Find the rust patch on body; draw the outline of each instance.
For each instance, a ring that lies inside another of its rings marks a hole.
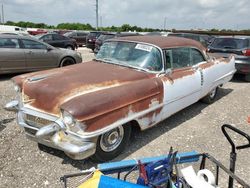
[[[206,69],[213,66],[214,64],[214,62],[213,61],[209,61],[206,63],[204,63],[198,66],[202,69]]]
[[[82,95],[71,100],[62,105],[62,108],[66,110],[72,114],[77,120],[84,123],[87,127],[86,131],[92,131],[97,130],[117,121],[121,119],[125,118],[134,113],[140,112],[149,108],[153,100],[159,101],[159,103],[163,103],[163,86],[161,81],[156,78],[151,79],[147,79],[133,82],[122,85],[121,86],[109,89],[97,91],[97,92]]]
[[[60,113],[59,108],[62,104],[74,97],[79,95],[93,92],[97,90],[108,89],[106,88],[117,87],[123,84],[144,79],[148,79],[156,75],[150,73],[140,72],[136,70],[115,65],[107,64],[99,62],[92,61],[87,63],[77,64],[72,66],[34,73],[27,74],[15,77],[14,80],[19,86],[21,86],[24,93],[26,95],[31,99],[36,99],[28,105],[41,110],[57,115]],[[40,80],[35,81],[37,77],[42,75],[48,75],[48,76]]]
[[[28,107],[39,111],[58,116],[60,116],[60,109],[68,111],[78,121],[83,123],[88,132],[97,130],[136,113],[149,109],[154,101],[161,104],[163,101],[163,82],[153,74],[119,66],[92,61],[85,63],[58,69],[27,74],[15,77],[13,80],[22,87],[23,99]],[[153,113],[149,113],[148,117]]]
[[[174,69],[172,73],[169,75],[164,75],[160,77],[162,81],[169,81],[172,85],[174,82],[174,80],[181,79],[187,76],[191,75],[195,73],[195,69],[194,71],[191,67],[188,67],[184,68]]]

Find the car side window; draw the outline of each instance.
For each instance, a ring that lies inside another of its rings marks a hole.
[[[53,35],[54,40],[66,40],[67,38],[63,36],[59,35]]]
[[[22,41],[24,45],[24,48],[27,49],[47,49],[47,46],[43,44],[36,41],[30,40],[25,40],[27,39],[23,40]]]
[[[52,37],[52,35],[46,35],[42,37],[42,40],[45,41],[49,41],[53,40]]]
[[[84,33],[77,33],[77,36],[86,36],[86,34]]]
[[[204,57],[203,56],[200,51],[199,51],[196,49],[191,49],[192,60],[192,64],[194,65],[199,63],[205,61]]]
[[[172,58],[173,64],[172,62],[173,68],[182,68],[191,66],[190,51],[190,49],[188,48],[174,48],[176,49],[172,49]]]
[[[20,48],[19,44],[18,39],[3,38],[1,38],[0,41],[0,48]]]
[[[192,66],[192,63],[190,53],[190,48],[185,47],[181,47],[179,48],[175,48],[166,50],[165,53],[166,67],[169,68],[175,69],[178,68],[183,68]]]

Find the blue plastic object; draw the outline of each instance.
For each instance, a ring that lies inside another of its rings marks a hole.
[[[113,162],[98,164],[98,166],[97,168],[104,174],[111,174],[120,172],[124,172],[138,164],[138,160],[122,160],[124,161]],[[194,151],[189,152],[179,153],[176,156],[176,161],[178,164],[195,162],[199,161],[200,156],[198,152]],[[159,161],[168,158],[168,156],[164,155],[162,156],[145,158],[141,158],[140,160],[142,164],[146,164]]]

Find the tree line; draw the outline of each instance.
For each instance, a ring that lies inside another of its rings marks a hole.
[[[48,25],[44,23],[37,23],[20,21],[18,22],[8,21],[4,24],[9,25],[13,25],[25,28],[32,28],[51,29],[56,29],[75,30],[80,30],[93,31],[97,29],[95,28],[88,23],[87,24],[81,23],[61,23],[55,26],[53,25]],[[144,32],[163,31],[168,31],[177,32],[179,31],[174,29],[168,30],[158,29],[148,28],[144,28],[136,26],[132,26],[128,24],[124,24],[120,26],[99,27],[98,30],[104,31],[117,32],[124,32],[129,31]],[[241,30],[237,30],[223,29],[222,30],[216,29],[209,29],[211,30],[205,32],[213,34],[214,33],[216,33],[221,34],[219,33],[232,34],[230,33],[249,34],[250,36],[250,29]],[[188,31],[193,32],[193,29]]]
[[[95,30],[97,29],[95,28],[88,23],[87,24],[79,23],[61,23],[55,26],[53,25],[48,25],[44,23],[37,23],[20,21],[18,22],[8,21],[4,24],[6,25],[10,25],[17,26],[25,28],[32,28],[51,29],[56,29],[75,30],[84,30],[88,31]],[[161,29],[145,28],[140,27],[136,26],[132,26],[128,24],[124,24],[121,26],[117,26],[103,27],[99,27],[98,30],[116,32],[135,31],[140,32],[144,32],[161,31]]]

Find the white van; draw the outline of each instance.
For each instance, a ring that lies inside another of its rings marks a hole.
[[[24,28],[16,26],[2,25],[0,25],[0,33],[17,34],[27,35],[28,33]]]

